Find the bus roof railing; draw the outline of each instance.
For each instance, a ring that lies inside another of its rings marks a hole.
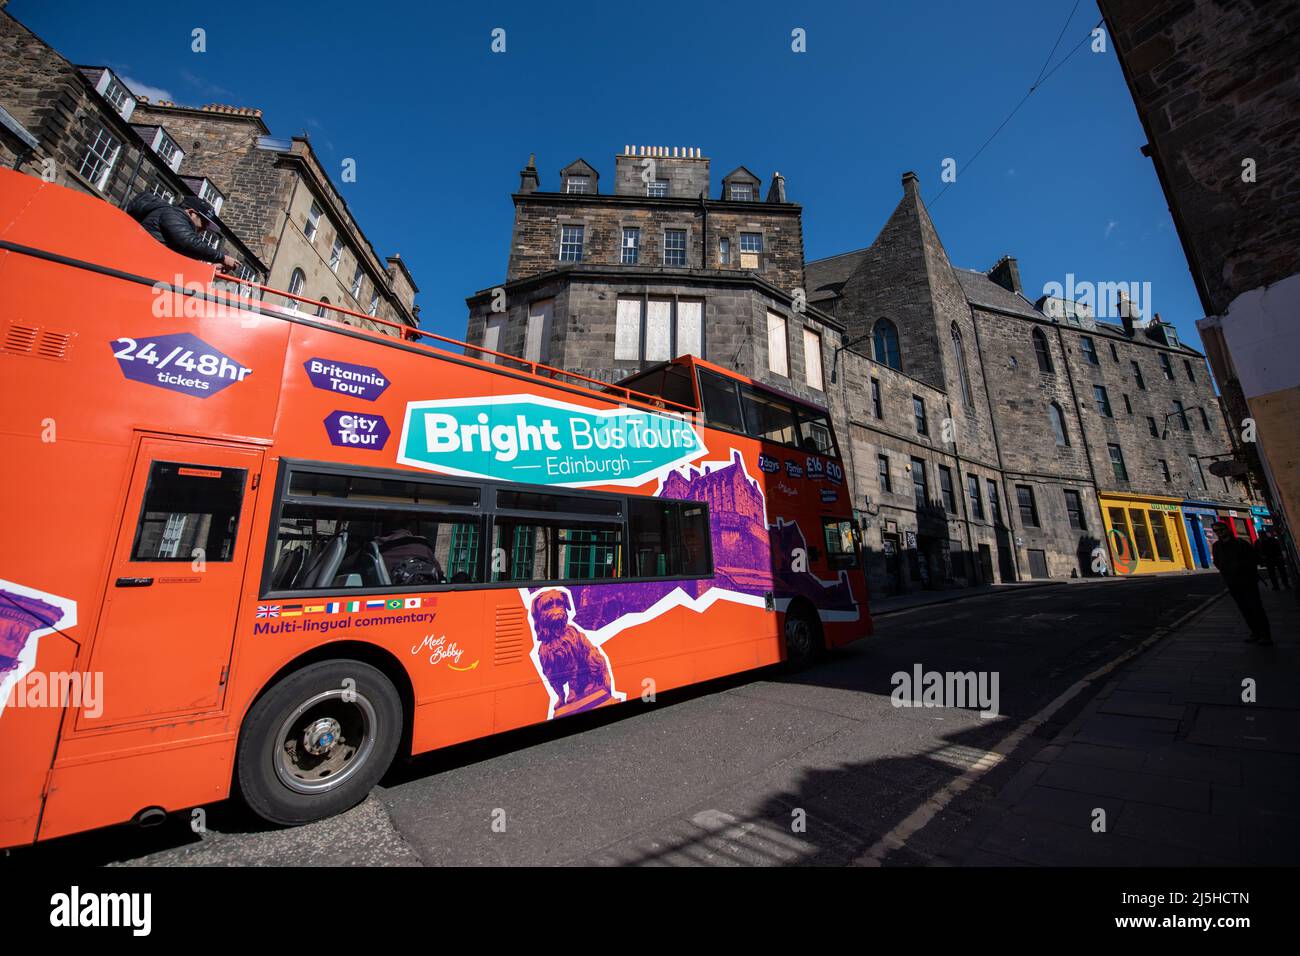
[[[239,287],[238,301],[254,307],[260,312],[268,308],[268,304],[242,291],[251,289],[318,307],[316,317],[352,328],[357,328],[342,320],[324,314],[324,310],[354,317],[360,320],[396,330],[401,339],[432,348],[428,343],[418,341],[423,338],[460,347],[468,352],[473,352],[517,364],[527,373],[544,380],[562,378],[580,382],[583,389],[606,399],[612,393],[648,406],[686,413],[699,413],[698,407],[678,403],[671,400],[515,356],[375,316],[364,314],[336,305],[245,280],[233,275],[218,272],[216,278]],[[273,303],[270,308],[280,310]],[[597,386],[599,391],[588,386]]]

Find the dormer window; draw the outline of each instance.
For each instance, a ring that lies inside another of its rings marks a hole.
[[[668,195],[668,188],[669,184],[667,180],[653,180],[647,184],[647,196],[651,198],[666,198]]]
[[[722,185],[721,198],[726,201],[751,202],[758,200],[758,191],[760,187],[760,180],[747,168],[740,166],[723,178]]]
[[[591,181],[589,176],[581,175],[571,175],[567,178],[565,192],[568,194],[586,194],[590,192],[590,185]]]
[[[109,69],[104,69],[96,82],[96,90],[114,109],[124,120],[129,120],[133,112],[137,102],[136,98],[126,86]]]
[[[152,145],[154,151],[174,172],[178,171],[184,154],[177,144],[163,129],[159,128],[156,133]]]
[[[104,92],[104,96],[120,113],[125,103],[130,96],[125,87],[108,74],[108,82]]]
[[[224,201],[224,197],[209,180],[204,179],[200,187],[199,194],[199,198],[203,199],[211,204],[216,214],[220,216]]]

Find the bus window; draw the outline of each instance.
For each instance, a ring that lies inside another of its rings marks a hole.
[[[857,568],[858,564],[852,522],[846,519],[823,519],[824,536],[828,560],[834,570]]]
[[[321,497],[344,498],[353,501],[378,501],[476,508],[480,501],[480,491],[477,487],[449,485],[438,483],[375,477],[300,471],[295,470],[290,477],[289,495],[293,497]]]
[[[825,455],[836,456],[837,452],[829,423],[826,415],[807,409],[799,408],[798,413],[800,436],[800,446],[803,450]]]
[[[156,460],[151,468],[131,555],[131,561],[147,562],[193,561],[197,556],[206,561],[228,562],[232,557],[246,476],[246,469],[192,465]]]
[[[744,425],[735,382],[722,376],[700,369],[700,378],[701,398],[707,424],[738,432],[744,432]]]
[[[638,375],[627,378],[618,383],[619,388],[626,388],[646,395],[657,396],[685,409],[692,409],[696,406],[689,367],[670,363]]]
[[[497,494],[497,508],[509,510],[540,512],[564,512],[582,515],[618,517],[622,515],[622,499],[545,493],[499,490]]]
[[[294,470],[280,512],[268,587],[270,591],[317,590],[441,585],[481,582],[480,516],[470,508],[478,503],[479,489],[422,482]],[[467,505],[466,511],[458,513],[440,510],[455,505]]]
[[[746,430],[749,435],[768,441],[791,445],[796,445],[796,432],[793,408],[788,404],[777,399],[742,387],[741,391],[746,421]]]
[[[504,556],[504,571],[499,561],[494,560],[493,581],[538,581],[611,579],[625,576],[622,548],[622,525],[581,524],[570,519],[542,519],[500,515],[494,519],[493,554]]]
[[[635,498],[628,501],[628,514],[632,569],[632,576],[644,577],[703,576],[710,572],[710,540],[707,507],[699,502],[668,501],[652,498]]]

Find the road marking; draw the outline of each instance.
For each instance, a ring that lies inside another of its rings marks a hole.
[[[1169,625],[1161,625],[1138,645],[1077,681],[1072,686],[1002,739],[960,775],[931,796],[853,862],[857,866],[881,866],[887,854],[906,846],[907,841],[925,826],[959,795],[969,789],[985,774],[1002,763],[1021,743],[1087,687],[1138,655],[1222,598],[1227,592],[1222,590],[1204,601]],[[945,747],[939,753],[949,750]]]

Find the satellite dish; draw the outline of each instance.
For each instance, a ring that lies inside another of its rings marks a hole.
[[[1247,471],[1246,463],[1233,459],[1216,461],[1210,464],[1208,469],[1211,474],[1217,477],[1236,477],[1245,475]]]

